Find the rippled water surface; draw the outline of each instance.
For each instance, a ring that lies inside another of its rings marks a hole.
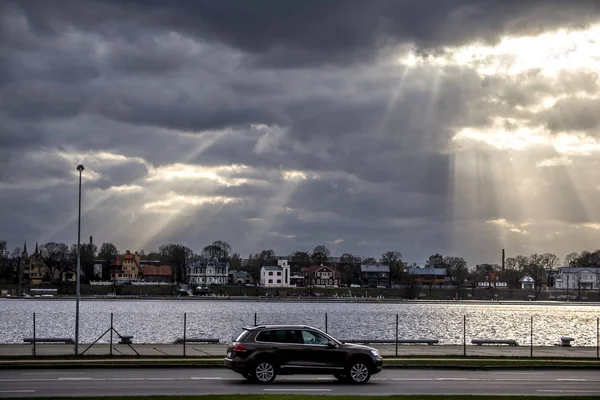
[[[521,345],[530,345],[533,316],[533,345],[554,345],[562,335],[576,338],[574,344],[580,346],[597,346],[597,320],[600,316],[600,307],[596,305],[534,305],[439,303],[410,303],[388,304],[376,303],[282,302],[163,300],[86,300],[80,302],[80,341],[86,343],[93,342],[110,327],[110,314],[113,313],[114,327],[121,334],[135,335],[135,343],[169,343],[184,335],[184,313],[187,314],[186,337],[211,337],[229,341],[240,332],[243,326],[254,325],[255,312],[259,323],[301,323],[325,329],[326,319],[328,333],[340,338],[394,339],[396,332],[396,316],[398,316],[398,337],[402,339],[419,338],[439,339],[440,344],[462,344],[465,316],[467,345],[473,339],[515,339]],[[23,338],[33,336],[33,313],[36,313],[36,337],[74,337],[75,315],[75,300],[0,300],[0,343],[22,343]],[[108,342],[108,335],[100,341]]]

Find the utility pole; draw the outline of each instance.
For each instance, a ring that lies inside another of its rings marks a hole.
[[[79,333],[79,308],[80,286],[81,263],[80,250],[81,212],[81,186],[82,172],[84,169],[84,165],[78,165],[77,169],[79,172],[79,195],[78,218],[78,225],[77,248],[76,283],[76,311],[75,334],[75,355],[78,355]]]

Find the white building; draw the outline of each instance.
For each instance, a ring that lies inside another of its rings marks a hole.
[[[558,273],[555,277],[555,281],[554,288],[559,289],[569,289],[592,290],[600,288],[600,268],[569,267],[564,267],[559,269]]]
[[[535,280],[529,275],[525,275],[524,277],[519,280],[522,289],[535,289]]]
[[[260,274],[260,285],[266,287],[290,287],[290,267],[287,259],[278,259],[278,266],[262,266]]]
[[[203,259],[186,265],[187,279],[187,283],[194,285],[224,285],[228,283],[229,273],[229,264],[226,262],[220,262],[215,259]]]

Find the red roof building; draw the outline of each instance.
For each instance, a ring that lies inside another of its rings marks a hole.
[[[167,265],[143,265],[142,268],[142,275],[144,281],[157,282],[171,282],[173,273],[172,267]]]
[[[339,270],[335,267],[331,266],[318,266],[314,266],[306,267],[302,268],[302,273],[304,276],[304,282],[305,286],[319,285],[330,286],[338,286],[340,283],[340,274]]]

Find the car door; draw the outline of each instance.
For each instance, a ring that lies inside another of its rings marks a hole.
[[[318,332],[313,330],[301,330],[304,346],[304,354],[303,361],[306,368],[309,369],[321,370],[326,369],[344,369],[345,351],[336,346],[332,348],[329,345],[330,339]]]
[[[263,349],[273,354],[280,368],[284,369],[297,369],[303,367],[302,352],[302,345],[294,343],[296,340],[292,331],[285,329],[274,329],[270,330],[265,330],[259,333],[256,338],[256,342],[260,344]]]

